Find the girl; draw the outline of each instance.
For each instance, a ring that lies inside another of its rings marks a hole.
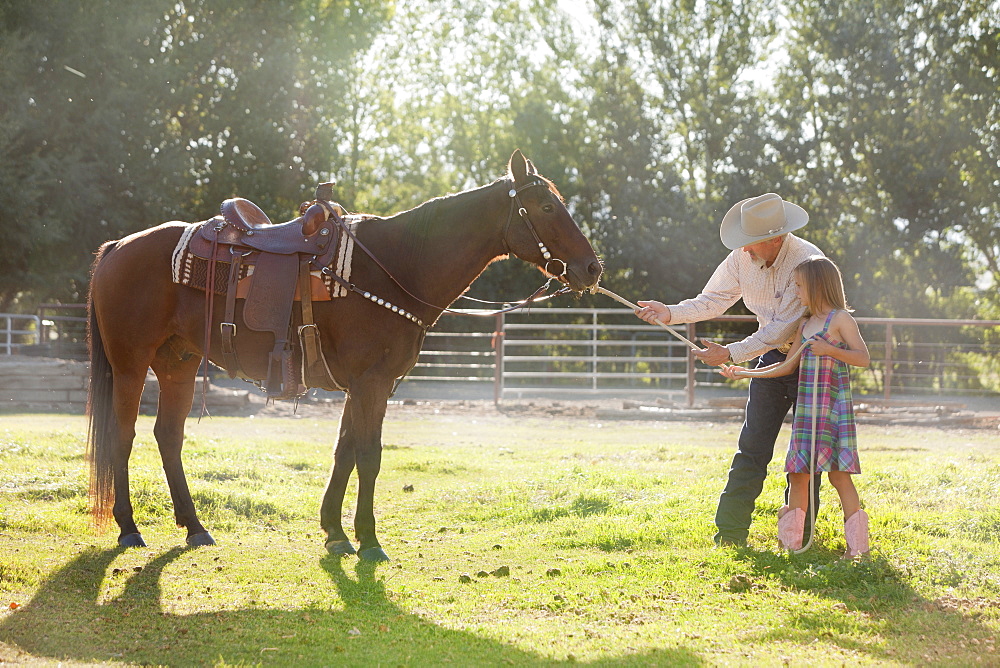
[[[785,469],[789,476],[788,504],[777,511],[779,540],[785,549],[796,550],[802,547],[805,516],[809,495],[810,459],[814,419],[816,415],[815,472],[826,471],[832,484],[838,492],[844,514],[847,549],[843,557],[850,558],[868,552],[868,515],[861,509],[859,497],[851,476],[860,472],[857,450],[856,430],[848,366],[867,367],[870,362],[869,352],[847,304],[840,270],[832,261],[822,256],[813,256],[796,266],[793,276],[806,312],[799,329],[799,336],[788,354],[789,362],[770,365],[750,372],[741,366],[723,365],[719,373],[730,378],[786,374],[800,367],[798,393]],[[813,384],[819,384],[814,406]],[[800,359],[795,354],[805,345]],[[775,373],[784,364],[789,365]]]

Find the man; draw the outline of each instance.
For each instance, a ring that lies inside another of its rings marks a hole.
[[[806,225],[809,215],[799,206],[782,200],[777,194],[769,193],[738,202],[723,218],[720,233],[723,244],[732,251],[715,271],[698,297],[669,306],[657,301],[639,301],[636,315],[649,323],[657,319],[666,325],[704,321],[718,317],[742,298],[747,308],[757,316],[759,328],[747,338],[724,346],[704,339],[706,347],[693,353],[696,358],[712,366],[743,362],[757,358],[757,367],[783,361],[804,309],[799,300],[793,273],[796,266],[812,255],[823,255],[816,246],[790,233]],[[746,543],[756,499],[761,492],[777,437],[785,417],[796,401],[798,373],[775,378],[755,378],[751,380],[745,420],[726,486],[720,498],[715,520],[717,528],[715,542],[719,545],[742,545]]]

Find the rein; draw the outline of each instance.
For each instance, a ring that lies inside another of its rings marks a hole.
[[[357,236],[339,215],[334,217],[338,225],[353,241],[386,275],[395,285],[411,298],[424,305],[440,311],[460,315],[483,317],[490,317],[520,309],[534,303],[544,301],[571,291],[569,287],[565,286],[550,294],[546,294],[552,280],[564,278],[568,267],[566,262],[558,258],[554,258],[539,237],[527,214],[525,207],[521,203],[519,195],[521,191],[534,187],[549,187],[545,182],[537,179],[519,188],[511,187],[508,193],[511,203],[501,239],[502,245],[506,254],[511,254],[507,240],[507,236],[515,209],[530,231],[538,246],[545,263],[543,271],[551,277],[529,297],[500,309],[484,313],[471,313],[433,304],[422,299],[410,292]],[[423,327],[422,321],[404,310],[344,280],[328,267],[316,267],[320,272],[341,283],[344,287],[386,307]],[[563,266],[558,274],[549,270],[549,265],[556,262]],[[488,302],[467,297],[462,297],[485,304],[497,304],[501,302]]]

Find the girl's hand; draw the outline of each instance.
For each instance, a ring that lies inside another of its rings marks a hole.
[[[719,373],[724,376],[731,379],[739,379],[745,377],[741,372],[744,371],[743,367],[738,365],[728,365],[724,364],[720,366]]]
[[[819,335],[815,335],[806,342],[814,353],[819,356],[829,355],[833,351],[838,349],[830,344]]]

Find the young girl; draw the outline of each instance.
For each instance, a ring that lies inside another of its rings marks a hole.
[[[869,352],[847,304],[840,271],[832,261],[822,256],[813,256],[796,267],[794,276],[801,302],[806,308],[797,339],[788,354],[789,366],[775,373],[782,362],[756,369],[751,374],[761,376],[784,375],[800,367],[798,393],[785,469],[789,476],[788,504],[778,511],[779,542],[788,550],[797,550],[802,546],[804,525],[809,496],[810,460],[815,415],[815,472],[826,471],[832,484],[838,492],[844,514],[847,549],[843,557],[851,558],[869,551],[867,514],[861,509],[859,497],[851,476],[860,472],[857,450],[856,430],[848,366],[867,367],[870,362]],[[724,364],[719,373],[730,378],[751,377],[746,368]],[[814,405],[813,386],[817,381],[819,386]],[[804,346],[801,357],[795,360],[796,352]]]

